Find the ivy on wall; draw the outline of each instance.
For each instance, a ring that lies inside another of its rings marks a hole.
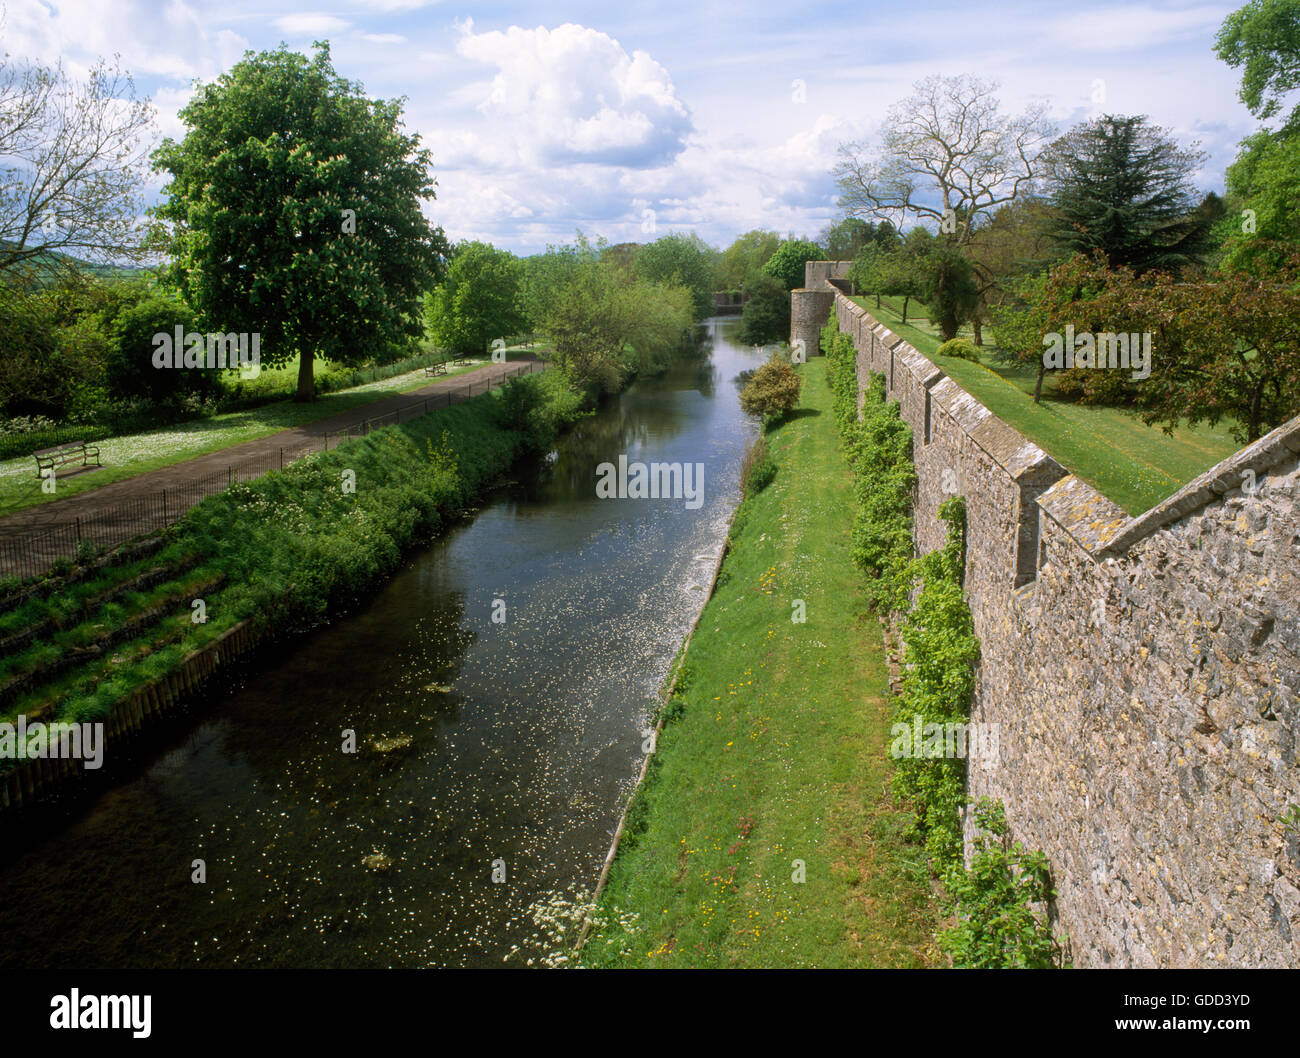
[[[951,496],[938,509],[948,528],[944,546],[925,555],[914,557],[912,496],[918,480],[912,458],[912,430],[900,417],[898,403],[887,399],[883,376],[872,372],[866,380],[860,417],[857,408],[859,389],[854,342],[831,319],[820,334],[844,455],[853,472],[856,509],[852,546],[853,561],[867,574],[867,594],[878,616],[901,615],[904,676],[896,704],[894,729],[948,730],[968,723],[980,647],[963,587],[966,523],[965,499]],[[946,753],[946,744],[935,751],[896,753],[895,792],[916,807],[915,836],[924,842],[933,872],[944,881],[947,908],[955,922],[941,931],[940,946],[961,967],[1043,967],[1061,964],[1061,947],[1050,931],[1044,907],[1054,894],[1046,856],[1010,842],[1002,802],[983,800],[974,809],[975,834],[969,868],[963,858],[963,810],[966,805],[966,756]]]

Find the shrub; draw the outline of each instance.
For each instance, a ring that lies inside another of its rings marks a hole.
[[[798,402],[801,383],[798,373],[789,362],[778,356],[774,356],[757,369],[741,394],[740,401],[743,411],[752,414],[758,414],[769,420],[779,420],[789,414]]]
[[[756,495],[769,485],[776,475],[778,468],[768,449],[765,438],[760,435],[747,449],[741,468],[741,487],[742,495],[747,498]]]
[[[497,421],[503,429],[520,431],[525,439],[525,446],[532,451],[550,446],[564,426],[582,416],[583,395],[570,389],[559,371],[512,378],[501,388],[495,410]]]
[[[1084,368],[1076,367],[1057,372],[1058,396],[1086,405],[1131,406],[1136,402],[1140,391],[1138,385],[1132,381],[1128,371],[1103,368]]]
[[[217,373],[198,369],[157,369],[152,361],[155,350],[153,335],[160,333],[173,334],[177,325],[188,331],[196,330],[193,314],[179,298],[151,292],[136,303],[123,309],[113,322],[106,360],[109,390],[114,399],[144,397],[156,402],[177,398],[188,393],[213,394],[219,389]]]
[[[1049,968],[1059,965],[1061,952],[1043,913],[1034,909],[1054,897],[1048,863],[1041,851],[1026,851],[1018,841],[1010,845],[1003,803],[984,798],[973,808],[977,834],[968,871],[959,860],[946,874],[945,883],[951,911],[956,915],[956,923],[940,932],[939,943],[958,968]]]
[[[70,366],[65,360],[56,331],[47,312],[42,311],[38,298],[13,286],[0,283],[0,413],[11,416],[45,416],[61,419],[71,405]]]
[[[979,362],[979,355],[974,343],[969,339],[960,336],[943,343],[937,350],[939,356],[955,357],[974,362]]]

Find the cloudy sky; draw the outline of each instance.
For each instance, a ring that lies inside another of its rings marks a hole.
[[[289,46],[307,53],[313,40],[329,39],[336,69],[378,98],[406,97],[407,123],[433,151],[439,188],[427,212],[453,239],[480,238],[525,254],[572,238],[576,230],[617,241],[646,241],[651,209],[656,233],[690,231],[721,247],[755,226],[813,236],[837,215],[831,169],[838,143],[874,133],[887,108],[926,75],[972,73],[1000,82],[1004,111],[1017,112],[1031,99],[1043,99],[1061,129],[1100,111],[1146,114],[1210,154],[1200,185],[1217,190],[1239,140],[1255,126],[1237,96],[1237,74],[1213,56],[1213,36],[1225,15],[1243,3],[1137,2],[936,3],[929,0],[822,2],[799,9],[789,3],[640,2],[481,3],[449,0],[0,0],[0,46],[13,58],[59,59],[75,72],[116,53],[157,106],[160,135],[184,134],[176,115],[197,80],[212,80],[247,51]]]

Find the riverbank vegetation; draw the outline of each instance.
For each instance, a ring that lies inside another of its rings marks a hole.
[[[0,598],[0,718],[24,715],[33,720],[90,720],[104,717],[113,706],[144,684],[174,670],[186,656],[245,619],[277,634],[308,628],[348,604],[401,563],[404,549],[436,533],[521,455],[547,447],[564,427],[583,415],[582,401],[557,374],[548,372],[512,380],[501,390],[356,439],[203,501],[155,541],[123,550],[126,561],[91,569],[87,577],[67,563],[33,585],[8,585]]]
[[[582,960],[589,966],[925,966],[940,958],[932,941],[937,917],[920,848],[905,838],[913,817],[889,796],[887,669],[862,580],[850,582],[853,484],[840,458],[825,372],[804,366],[801,407],[772,425],[764,440],[775,474],[756,473],[735,516],[716,591],[705,607],[681,668],[645,782],[634,798],[600,908],[605,927],[591,935]]]

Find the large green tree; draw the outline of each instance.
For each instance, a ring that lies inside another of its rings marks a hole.
[[[1101,255],[1074,257],[1053,269],[1040,301],[1047,331],[1060,332],[1070,323],[1078,331],[1151,332],[1150,377],[1127,383],[1135,386],[1144,421],[1171,431],[1181,422],[1216,424],[1226,420],[1236,441],[1250,443],[1300,412],[1300,253],[1291,247],[1274,247],[1275,267],[1265,276],[1230,269],[1220,275],[1180,277],[1157,271],[1139,277],[1130,269],[1108,269]],[[1122,372],[1093,370],[1099,386],[1126,378]]]
[[[434,340],[441,346],[459,353],[481,354],[487,351],[492,340],[522,333],[528,325],[521,307],[522,264],[513,254],[482,242],[466,241],[456,245],[446,276],[429,298],[429,323]]]
[[[661,372],[689,332],[693,319],[693,303],[690,293],[678,283],[662,284],[634,276],[602,242],[594,245],[580,234],[575,244],[548,248],[546,253],[532,256],[524,261],[523,302],[533,324],[546,333],[554,345],[556,363],[572,387],[596,395],[615,392],[631,374]]]
[[[853,260],[865,245],[874,241],[875,225],[858,217],[847,217],[837,223],[826,228],[819,237],[819,241],[823,247],[827,260]]]
[[[1064,256],[1063,250],[1047,235],[1046,226],[1048,214],[1046,205],[1040,198],[1023,196],[1015,202],[1000,207],[988,222],[977,226],[966,249],[978,287],[979,303],[971,317],[975,345],[983,345],[983,326],[999,310],[1022,303],[1019,293],[1022,284],[1027,278],[1041,273]],[[997,313],[1005,323],[1008,314]]]
[[[777,232],[755,229],[740,236],[721,254],[719,265],[719,284],[722,289],[737,290],[753,276],[757,275],[781,244],[781,237]]]
[[[762,273],[780,279],[788,290],[803,287],[805,279],[805,263],[810,260],[815,261],[824,259],[824,249],[815,242],[791,238],[783,242],[762,268]]]
[[[1042,155],[1045,188],[1053,212],[1047,229],[1052,238],[1068,252],[1102,253],[1110,266],[1129,268],[1139,274],[1152,270],[1176,270],[1199,261],[1211,246],[1212,219],[1198,208],[1199,199],[1192,181],[1206,157],[1200,150],[1182,148],[1165,129],[1152,125],[1145,116],[1104,115],[1078,126],[1052,144]]]
[[[1225,221],[1219,230],[1225,238],[1229,266],[1252,267],[1258,247],[1280,242],[1300,245],[1300,104],[1296,104],[1278,128],[1264,127],[1243,141],[1237,160],[1226,171],[1227,188],[1241,212]],[[1243,74],[1238,96],[1256,118],[1265,121],[1281,113],[1285,98],[1300,85],[1300,0],[1254,0],[1225,18],[1215,42],[1218,56]],[[1274,263],[1266,259],[1262,263],[1265,271]]]
[[[747,299],[742,310],[740,340],[748,344],[763,345],[786,340],[791,329],[791,295],[785,284],[777,278],[759,273],[746,286]]]
[[[166,139],[155,154],[155,167],[171,176],[157,216],[170,225],[171,277],[210,330],[260,333],[263,360],[273,366],[300,355],[297,401],[313,400],[315,358],[357,364],[422,335],[421,297],[437,281],[446,245],[441,229],[432,229],[420,205],[435,196],[430,154],[401,127],[402,101],[368,100],[359,85],[336,75],[327,43],[317,42],[311,59],[284,48],[247,56],[214,83],[200,86],[180,115],[189,128],[182,142]]]
[[[712,314],[717,270],[717,252],[695,234],[672,233],[641,247],[635,255],[634,271],[638,277],[664,286],[676,284],[684,287],[691,295],[696,319],[703,319]]]
[[[1285,97],[1300,86],[1300,0],[1253,0],[1226,17],[1216,38],[1215,50],[1220,59],[1243,71],[1239,96],[1254,115],[1261,120],[1269,119],[1280,111]],[[1300,125],[1300,103],[1292,109],[1285,124],[1291,126]]]
[[[883,250],[873,245],[865,247],[850,270],[849,277],[863,294],[875,294],[878,307],[880,295],[903,298],[902,311],[902,323],[907,324],[911,299],[923,300],[927,293],[932,296],[936,293],[929,284],[929,258],[935,248],[936,240],[932,233],[918,226],[911,230],[903,241],[895,249]]]

